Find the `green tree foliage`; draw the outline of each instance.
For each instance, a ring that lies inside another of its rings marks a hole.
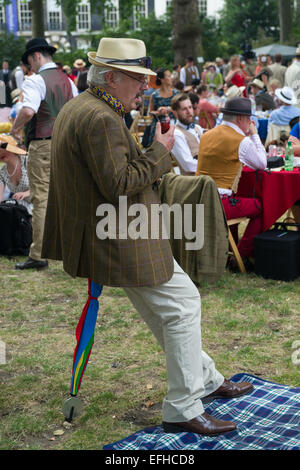
[[[146,44],[147,54],[151,55],[153,60],[153,66],[156,68],[164,66],[170,68],[173,64],[173,56],[174,54],[172,46],[172,25],[170,17],[167,15],[162,18],[156,18],[153,12],[151,13],[148,18],[141,18],[140,22],[141,26],[141,29],[130,33],[130,37],[143,40]]]
[[[74,49],[69,52],[65,52],[61,51],[55,53],[54,57],[54,61],[63,63],[63,65],[69,65],[72,69],[74,63],[76,59],[81,59],[85,62],[87,63],[87,53],[85,50],[81,49]]]
[[[230,53],[231,53],[229,44],[223,37],[219,24],[216,18],[211,17],[207,17],[201,16],[201,25],[202,47],[202,54],[205,61],[214,60],[217,56],[222,57],[229,57]]]
[[[271,42],[279,41],[279,25],[278,4],[278,0],[260,0],[259,2],[252,0],[225,0],[225,5],[221,12],[219,25],[223,37],[229,45],[230,53],[241,51],[244,43],[257,40],[259,29],[264,29],[265,36],[269,37]]]
[[[18,37],[11,33],[3,32],[0,35],[0,64],[5,58],[9,63],[10,69],[12,69],[18,65],[25,50],[25,46],[26,42],[25,38],[20,36]]]
[[[300,0],[298,0],[293,4],[292,15],[292,23],[293,21],[292,28],[292,32],[290,42],[290,44],[296,46],[299,44],[300,32]]]
[[[128,28],[128,20],[126,19],[122,20],[118,29],[113,30],[105,27],[104,28],[100,35],[94,35],[91,37],[92,45],[91,49],[96,50],[98,46],[99,42],[102,37],[126,37],[144,40],[146,46],[147,54],[151,56],[153,61],[153,67],[156,68],[164,66],[170,68],[173,64],[173,52],[171,35],[172,37],[172,25],[170,15],[166,15],[161,18],[156,18],[153,12],[146,18],[140,17],[140,29],[133,31]]]

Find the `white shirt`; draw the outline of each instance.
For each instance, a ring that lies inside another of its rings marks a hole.
[[[38,73],[28,77],[22,84],[23,102],[23,107],[28,107],[32,109],[36,114],[40,106],[41,101],[45,99],[46,95],[46,85],[44,80],[42,76]],[[57,68],[55,62],[50,62],[44,65],[39,69],[39,73],[44,70],[53,68]],[[73,81],[69,79],[70,83],[71,83],[73,96],[74,97],[78,95],[78,91]]]
[[[296,60],[287,68],[287,70],[285,76],[285,86],[287,86],[293,89],[296,100],[295,105],[300,108],[300,61]]]
[[[171,151],[177,161],[180,165],[184,171],[189,172],[195,173],[197,169],[197,159],[194,159],[187,141],[185,136],[182,131],[175,126],[174,138],[175,136],[175,142],[173,147]],[[178,120],[176,124],[185,129],[194,136],[200,144],[200,138],[198,133],[195,129],[197,128],[201,136],[203,133],[203,129],[199,125],[195,125],[195,128],[191,128],[187,129],[188,126],[184,125]]]
[[[16,69],[15,74],[15,79],[17,88],[21,89],[24,79],[24,74],[22,68],[18,66]]]
[[[241,141],[238,151],[239,160],[244,164],[254,170],[258,169],[262,170],[266,168],[267,164],[267,158],[265,149],[262,143],[258,134],[255,134],[250,136],[246,136],[242,130],[235,124],[227,121],[223,121],[223,125],[226,125],[230,127],[240,134],[246,137]],[[219,193],[222,194],[231,195],[233,191],[223,188],[218,188]]]

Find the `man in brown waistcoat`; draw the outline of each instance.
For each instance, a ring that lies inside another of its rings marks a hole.
[[[48,194],[50,172],[51,140],[53,127],[57,114],[66,102],[78,94],[75,86],[63,72],[57,69],[52,57],[57,50],[41,38],[34,38],[27,43],[25,52],[22,57],[22,63],[30,65],[35,74],[25,80],[22,87],[23,105],[13,125],[12,134],[19,139],[25,125],[28,126],[26,132],[26,143],[28,147],[28,165],[27,169],[30,187],[30,195],[33,206],[32,222],[33,238],[28,259],[24,263],[16,263],[16,269],[40,269],[48,266],[48,261],[41,258],[41,253],[45,216]]]
[[[250,220],[243,237],[238,246],[240,254],[248,263],[249,269],[254,253],[254,237],[262,231],[262,208],[260,200],[256,198],[235,198],[243,164],[253,169],[265,169],[267,165],[266,152],[261,142],[254,123],[251,119],[251,101],[247,98],[235,97],[226,101],[225,107],[220,109],[223,114],[223,124],[206,132],[201,139],[198,160],[197,175],[208,175],[212,177],[217,185],[225,212],[227,220],[247,216]]]
[[[194,59],[191,55],[186,58],[186,65],[180,69],[180,81],[183,82],[185,87],[190,86],[193,84],[193,80],[199,79],[199,72],[198,68],[194,64]]]
[[[125,114],[138,107],[148,86],[147,76],[156,74],[150,70],[151,58],[146,56],[145,44],[140,40],[124,38],[102,38],[97,52],[89,52],[88,57],[91,65],[88,76],[89,88],[64,106],[55,122],[53,136],[50,186],[43,245],[43,255],[51,259],[63,260],[64,270],[71,275],[88,278],[97,284],[122,287],[137,310],[152,331],[165,353],[168,379],[168,393],[163,403],[163,426],[166,432],[190,431],[202,434],[218,434],[235,429],[234,423],[219,420],[205,413],[202,402],[204,396],[208,401],[217,397],[231,398],[252,391],[252,385],[246,382],[236,383],[228,381],[216,370],[213,360],[202,350],[200,321],[201,311],[199,291],[187,275],[174,260],[168,240],[163,238],[159,229],[163,217],[158,211],[156,219],[152,220],[152,211],[160,202],[157,180],[171,169],[172,162],[170,152],[174,142],[174,126],[165,134],[161,134],[161,124],[157,122],[154,143],[144,153],[133,138],[124,121]],[[130,234],[132,218],[128,217],[138,207],[144,215],[144,227],[149,232],[139,237],[137,232]],[[108,211],[111,216],[103,224],[103,217]]]
[[[195,175],[197,168],[197,162],[199,149],[200,139],[203,133],[203,128],[194,123],[194,112],[191,100],[187,94],[178,94],[171,100],[171,108],[177,120],[174,133],[175,141],[172,149],[172,153],[179,166],[181,175]]]

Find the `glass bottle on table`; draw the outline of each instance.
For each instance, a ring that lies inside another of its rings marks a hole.
[[[288,143],[285,150],[285,155],[284,170],[287,171],[293,171],[294,163],[294,155],[293,151],[292,144],[293,143],[289,142]]]

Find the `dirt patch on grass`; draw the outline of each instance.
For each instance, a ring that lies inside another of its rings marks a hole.
[[[152,426],[156,422],[161,421],[162,403],[154,403],[146,402],[141,404],[136,408],[132,409],[128,411],[124,414],[120,416],[121,419],[129,423],[134,425],[143,427],[148,426]]]

